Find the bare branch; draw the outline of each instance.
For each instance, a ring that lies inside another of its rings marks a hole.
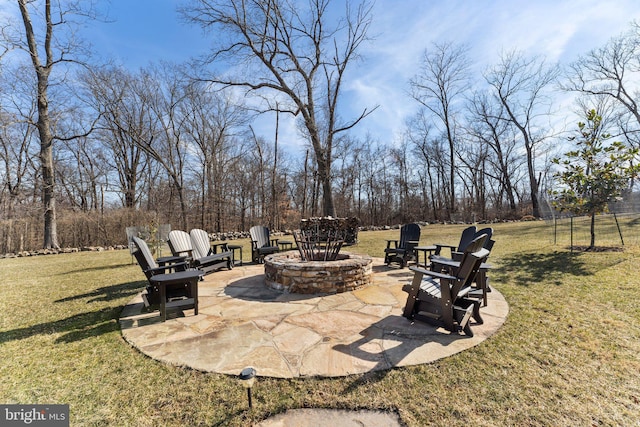
[[[368,40],[367,33],[371,20],[371,5],[367,0],[363,0],[355,10],[347,4],[345,17],[329,28],[326,14],[331,0],[310,0],[305,6],[285,0],[195,0],[189,8],[182,9],[183,16],[206,29],[217,29],[219,36],[216,47],[208,58],[209,62],[228,59],[233,63],[240,62],[247,67],[236,68],[226,75],[202,79],[227,87],[244,87],[248,93],[256,93],[266,99],[275,94],[275,102],[267,102],[264,111],[278,110],[300,115],[305,128],[305,133],[314,149],[319,174],[322,180],[326,215],[334,215],[330,181],[333,140],[336,134],[353,128],[372,112],[366,108],[360,116],[345,124],[338,124],[338,105],[344,76],[349,64],[356,58],[359,47]]]

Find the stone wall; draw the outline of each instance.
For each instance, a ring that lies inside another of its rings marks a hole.
[[[0,258],[11,258],[26,257],[46,255],[66,254],[89,251],[97,252],[128,249],[128,247],[124,245],[115,245],[106,247],[96,246],[76,248],[47,249],[42,249],[30,251],[23,251],[15,253],[8,253],[0,255]]]

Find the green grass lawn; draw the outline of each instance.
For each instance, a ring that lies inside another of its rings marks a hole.
[[[145,286],[144,276],[127,251],[93,252],[0,260],[0,403],[44,404],[69,403],[72,426],[246,426],[287,409],[313,407],[396,411],[408,426],[440,425],[453,426],[537,425],[560,426],[640,425],[640,247],[626,246],[624,252],[598,252],[570,253],[566,247],[553,245],[552,231],[544,221],[495,225],[495,245],[491,261],[496,267],[490,274],[491,285],[501,291],[510,305],[509,317],[499,332],[478,346],[435,363],[342,378],[260,379],[254,388],[254,409],[247,410],[246,393],[232,377],[163,365],[143,355],[122,339],[117,320],[123,305]],[[399,230],[361,232],[359,244],[346,250],[382,256],[385,239],[399,237]],[[463,226],[431,225],[423,228],[421,243],[456,242]],[[244,242],[244,260],[250,259],[249,244]]]

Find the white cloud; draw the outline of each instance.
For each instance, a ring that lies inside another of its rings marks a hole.
[[[640,2],[633,0],[620,0],[614,7],[598,0],[551,0],[527,1],[501,0],[496,1],[482,0],[431,1],[415,0],[377,0],[374,11],[374,21],[370,31],[375,40],[362,51],[363,61],[351,70],[346,93],[346,106],[351,114],[379,104],[380,108],[361,125],[363,132],[377,130],[380,141],[391,141],[402,130],[405,120],[418,107],[407,95],[408,80],[416,73],[424,50],[435,42],[450,41],[471,46],[470,55],[475,64],[477,73],[496,62],[502,51],[518,50],[527,55],[545,56],[548,62],[568,63],[590,50],[606,43],[608,39],[627,29],[630,21],[636,16],[640,17]]]
[[[352,64],[348,70],[341,115],[346,120],[357,117],[364,108],[380,107],[354,130],[361,134],[369,132],[382,142],[391,142],[403,128],[405,119],[417,109],[416,103],[407,95],[408,81],[417,71],[424,50],[434,42],[450,41],[471,46],[470,55],[475,62],[478,75],[486,67],[496,62],[501,51],[517,49],[528,55],[545,55],[549,61],[568,62],[591,49],[601,46],[610,38],[625,30],[632,19],[640,16],[640,3],[636,0],[617,0],[613,2],[592,0],[375,0],[373,20],[369,35],[375,39],[361,49],[362,61]],[[96,25],[96,49],[119,55],[134,68],[163,59],[181,60],[193,52],[205,53],[215,33],[203,38],[198,28],[185,26],[175,12],[175,0],[112,0],[112,17],[119,21],[115,24]],[[294,120],[281,118],[281,142],[299,147],[299,137]],[[264,137],[273,139],[274,115],[263,115],[255,126]],[[342,12],[345,2],[335,1],[336,14]],[[7,9],[0,0],[0,20]]]

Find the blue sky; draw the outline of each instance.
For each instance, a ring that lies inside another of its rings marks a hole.
[[[358,127],[361,133],[368,131],[381,142],[393,142],[403,127],[405,119],[415,111],[417,105],[407,95],[408,81],[415,73],[424,50],[433,42],[446,41],[468,44],[478,73],[495,62],[501,50],[519,49],[528,55],[543,55],[551,62],[568,63],[589,50],[601,46],[610,38],[625,30],[633,19],[640,19],[640,0],[534,0],[376,0],[373,14],[374,19],[370,32],[376,39],[361,50],[363,59],[353,66],[346,82],[343,114],[355,116],[364,108],[380,105],[377,111]],[[94,46],[104,55],[116,58],[124,65],[134,70],[160,60],[184,61],[192,56],[204,53],[210,44],[211,34],[204,36],[199,28],[183,23],[175,9],[186,0],[113,0],[100,3],[114,22],[94,24],[90,32]],[[263,136],[271,139],[273,118],[265,117],[260,121]],[[297,140],[293,123],[283,126],[284,140]],[[334,0],[333,5],[342,10],[344,1]]]

